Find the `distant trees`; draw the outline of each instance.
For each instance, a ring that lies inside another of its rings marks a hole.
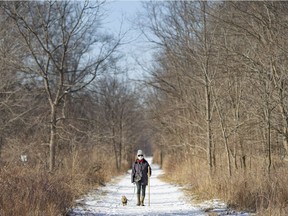
[[[129,88],[127,83],[118,81],[120,80],[109,76],[100,80],[98,85],[94,89],[94,97],[97,97],[98,107],[101,113],[98,120],[100,124],[99,132],[102,134],[102,142],[106,143],[112,147],[115,160],[116,169],[121,169],[122,161],[123,158],[129,161],[131,160],[131,154],[133,154],[135,144],[138,144],[140,137],[143,132],[141,126],[144,122],[143,115],[143,109],[139,106],[137,93],[130,88]]]
[[[117,168],[121,167],[121,147],[127,131],[122,131],[125,119],[129,117],[138,102],[132,93],[127,94],[128,88],[122,90],[124,84],[115,82],[118,86],[102,86],[102,98],[106,95],[109,101],[106,105],[112,108],[108,119],[100,118],[109,112],[96,101],[100,98],[93,98],[88,87],[93,83],[97,83],[99,79],[105,75],[109,74],[119,59],[116,51],[121,44],[121,34],[118,39],[111,35],[102,33],[100,29],[103,16],[102,9],[103,1],[86,2],[53,1],[35,2],[1,2],[1,32],[2,36],[1,47],[1,82],[0,87],[1,93],[0,108],[8,114],[1,117],[2,126],[9,122],[16,120],[23,123],[23,130],[29,124],[32,130],[26,132],[27,142],[38,143],[40,159],[45,161],[46,144],[49,144],[49,170],[54,171],[56,164],[56,153],[59,149],[75,147],[75,143],[88,142],[97,137],[105,136],[95,124],[102,124],[106,119],[112,128],[100,128],[110,130],[117,125],[117,141],[115,133],[113,138],[115,141],[114,145]],[[109,95],[104,88],[111,88],[118,93]],[[18,96],[19,102],[15,101],[14,95]],[[27,139],[31,139],[33,133],[35,137],[33,141]],[[88,107],[81,107],[85,103]],[[93,120],[99,117],[98,122]],[[95,135],[93,139],[91,133]]]

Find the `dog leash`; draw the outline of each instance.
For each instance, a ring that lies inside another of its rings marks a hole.
[[[134,197],[135,193],[136,183],[134,185],[134,191],[131,199],[128,199],[128,201],[132,201]]]

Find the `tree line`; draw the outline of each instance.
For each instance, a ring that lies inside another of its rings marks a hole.
[[[0,132],[1,162],[19,162],[20,155],[27,155],[30,163],[40,164],[51,171],[60,166],[63,158],[80,149],[88,152],[92,149],[98,149],[113,158],[115,166],[120,170],[123,162],[131,162],[131,155],[139,143],[143,117],[136,88],[132,88],[121,74],[124,69],[118,65],[122,58],[119,50],[125,35],[120,33],[117,37],[101,30],[105,16],[103,8],[105,1],[83,2],[57,1],[45,1],[41,2],[34,1],[0,2],[1,37],[0,48],[0,77],[0,108],[1,112],[0,121]]]
[[[287,44],[286,36],[287,30],[286,12],[288,6],[286,2],[174,2],[147,4],[149,23],[146,27],[154,36],[153,41],[160,51],[155,55],[157,60],[152,69],[150,78],[147,82],[152,88],[153,95],[150,101],[153,120],[163,139],[160,143],[169,149],[177,148],[205,153],[207,158],[207,163],[211,171],[217,167],[217,156],[225,151],[227,163],[227,170],[231,176],[232,163],[236,167],[241,164],[243,168],[247,168],[247,159],[256,156],[265,157],[267,172],[271,169],[273,156],[284,159],[287,153],[287,89],[286,62],[287,52],[285,48]],[[157,110],[152,106],[162,108]]]
[[[288,116],[287,61],[287,42],[288,24],[287,19],[288,3],[281,1],[264,1],[258,2],[236,1],[209,1],[171,1],[167,2],[154,2],[145,4],[148,15],[143,23],[143,31],[158,50],[155,54],[155,63],[150,69],[150,76],[146,83],[150,88],[150,97],[147,102],[150,109],[151,124],[157,132],[154,137],[154,145],[170,162],[170,166],[182,169],[181,165],[177,166],[178,162],[191,168],[196,164],[201,164],[199,172],[207,170],[211,179],[216,179],[218,175],[223,174],[221,188],[226,188],[227,181],[231,183],[233,177],[237,176],[234,183],[240,187],[240,179],[245,178],[243,191],[255,195],[247,187],[247,182],[252,182],[253,177],[247,173],[262,176],[262,182],[258,182],[251,188],[261,185],[266,180],[266,176],[275,176],[277,172],[281,173],[287,165]],[[264,195],[258,190],[255,197],[265,196],[260,203],[267,208],[272,202],[272,188],[270,192]],[[288,178],[280,177],[285,183]],[[224,176],[228,177],[223,183]],[[278,184],[284,187],[283,182]]]

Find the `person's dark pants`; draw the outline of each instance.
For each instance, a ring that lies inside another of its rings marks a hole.
[[[140,181],[138,182],[136,182],[137,190],[137,206],[144,206],[145,193],[146,185],[145,185]],[[141,193],[141,197],[140,195]]]
[[[141,196],[145,197],[145,195],[146,185],[143,185],[141,181],[137,182],[136,181],[137,190],[137,194],[139,194],[140,195],[141,193]]]

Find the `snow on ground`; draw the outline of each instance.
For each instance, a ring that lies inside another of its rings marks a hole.
[[[146,158],[149,163],[150,163],[152,171],[152,175],[150,181],[150,206],[149,203],[149,190],[147,185],[146,191],[145,206],[136,206],[136,186],[131,183],[131,170],[125,175],[118,177],[105,186],[89,194],[81,199],[76,201],[77,205],[72,210],[69,214],[69,216],[91,216],[122,215],[153,216],[170,216],[183,215],[196,216],[209,215],[202,210],[213,206],[214,215],[228,215],[247,216],[247,213],[242,213],[228,212],[223,203],[216,201],[211,201],[196,205],[191,204],[185,196],[180,187],[161,181],[158,177],[164,172],[158,168],[160,166],[151,163],[152,158]],[[122,195],[126,196],[128,200],[127,206],[122,206],[121,199]]]

